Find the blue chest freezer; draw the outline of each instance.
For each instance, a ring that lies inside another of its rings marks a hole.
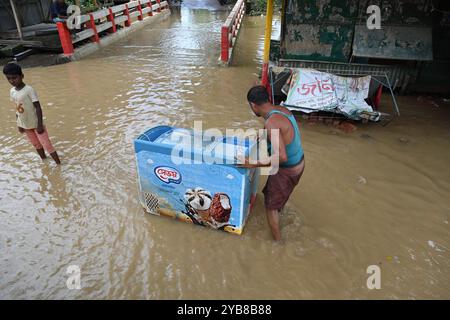
[[[248,169],[235,166],[237,159],[255,152],[257,147],[256,142],[236,137],[216,136],[207,136],[202,132],[186,129],[167,126],[158,126],[150,129],[135,139],[134,144],[137,167],[140,203],[147,212],[157,215],[170,217],[203,226],[238,234],[242,233],[246,220],[255,202],[259,178],[259,169]]]

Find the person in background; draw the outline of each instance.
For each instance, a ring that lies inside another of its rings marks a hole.
[[[10,99],[15,105],[17,125],[19,133],[24,133],[35,148],[41,159],[45,159],[46,157],[44,149],[48,152],[58,166],[60,163],[60,159],[51,142],[43,122],[43,116],[41,106],[37,95],[35,91],[31,86],[27,85],[23,82],[24,75],[20,66],[15,63],[8,63],[3,67],[3,72],[10,84],[13,86],[10,91]]]
[[[247,99],[254,114],[258,117],[263,117],[265,121],[264,127],[267,132],[270,160],[269,164],[259,161],[255,164],[250,164],[246,159],[241,166],[249,168],[269,166],[279,162],[279,167],[277,173],[269,176],[266,184],[263,190],[266,212],[269,225],[273,236],[276,241],[281,240],[280,223],[280,213],[300,179],[304,171],[305,163],[299,128],[293,114],[287,108],[279,106],[274,106],[270,101],[266,88],[262,86],[254,86],[248,92]],[[272,135],[277,132],[279,133],[278,139]]]
[[[51,5],[50,8],[51,18],[54,23],[60,22],[64,22],[68,19],[67,12],[68,6],[65,2],[64,0],[53,0]]]

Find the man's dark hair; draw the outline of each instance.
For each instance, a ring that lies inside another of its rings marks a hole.
[[[4,75],[23,75],[22,69],[21,68],[18,64],[14,63],[9,63],[4,66],[3,71]]]
[[[247,95],[247,100],[257,105],[261,105],[265,103],[269,102],[269,96],[267,91],[265,87],[260,85],[252,87],[248,92]]]

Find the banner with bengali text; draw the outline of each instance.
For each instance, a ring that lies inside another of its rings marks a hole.
[[[301,68],[294,69],[290,84],[290,88],[284,105],[292,109],[297,109],[306,113],[322,111],[331,111],[341,113],[353,119],[359,119],[359,114],[364,111],[373,112],[373,108],[364,101],[368,97],[371,78],[370,76],[358,77],[343,77],[319,71],[312,69]]]

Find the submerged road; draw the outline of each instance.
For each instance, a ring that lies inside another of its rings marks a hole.
[[[307,164],[306,172],[282,215],[283,245],[273,243],[266,221],[261,192],[242,236],[236,236],[145,214],[138,202],[133,140],[146,129],[158,124],[192,128],[194,120],[202,120],[204,128],[258,128],[263,124],[252,115],[245,100],[247,89],[256,82],[262,54],[264,17],[245,17],[232,66],[225,68],[218,67],[220,28],[228,13],[214,1],[185,1],[180,8],[173,9],[171,17],[156,25],[151,25],[83,60],[63,65],[25,70],[25,81],[37,90],[44,112],[46,125],[64,164],[58,168],[50,161],[41,162],[28,143],[17,132],[14,113],[9,101],[9,83],[0,81],[0,164],[0,298],[80,299],[84,298],[217,299],[380,298],[448,298],[449,266],[450,173],[448,169],[450,128],[448,109],[431,107],[425,109],[414,97],[399,97],[403,115],[388,126],[361,126],[353,134],[345,134],[327,126],[302,123],[301,128]],[[374,264],[382,266],[382,290],[370,290],[366,287],[367,267]],[[68,290],[66,269],[73,264],[81,268],[81,290]],[[390,111],[389,97],[381,103]]]

